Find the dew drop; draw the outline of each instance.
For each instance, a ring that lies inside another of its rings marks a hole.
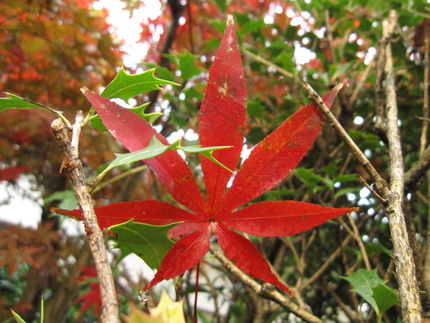
[[[146,302],[148,301],[150,297],[149,292],[148,290],[141,290],[138,294],[138,299],[142,302]]]

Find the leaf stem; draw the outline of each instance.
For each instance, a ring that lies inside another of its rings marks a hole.
[[[93,116],[97,114],[95,109],[92,107],[91,106],[90,110],[83,121],[81,125],[82,128],[87,125],[87,124]]]
[[[42,108],[54,113],[55,114],[64,122],[68,129],[71,129],[72,127],[72,126],[69,120],[63,115],[61,111],[58,111],[45,105],[41,104],[31,100],[23,98],[21,98],[22,100],[33,104],[41,107]]]

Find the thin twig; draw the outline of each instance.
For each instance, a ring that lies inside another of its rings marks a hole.
[[[405,173],[404,177],[404,181],[405,191],[413,191],[416,186],[430,168],[430,145],[420,154],[420,157],[416,163]]]
[[[430,118],[426,118],[418,116],[414,117],[417,118],[417,119],[425,121],[430,122]]]
[[[353,233],[356,240],[360,248],[362,254],[363,260],[365,264],[367,270],[371,270],[371,267],[368,255],[362,239],[360,235],[356,224],[354,220],[350,214],[347,214],[348,219],[352,227]],[[340,218],[339,218],[339,219],[343,220]]]
[[[382,201],[383,199],[379,194],[379,193],[374,190],[366,181],[361,175],[358,175],[359,179],[360,182],[372,193],[380,200]]]
[[[73,143],[70,142],[68,132],[64,123],[60,118],[54,120],[50,126],[58,143],[59,148],[63,158],[62,170],[66,171],[73,184],[76,197],[80,206],[84,220],[85,229],[95,264],[100,284],[102,307],[101,321],[104,323],[119,323],[118,302],[116,296],[114,281],[102,233],[99,227],[93,205],[91,196],[88,191],[88,185],[79,156],[77,149],[77,143],[83,117],[82,112],[78,114],[76,122],[74,126]]]
[[[220,308],[218,296],[218,291],[215,287],[214,283],[210,277],[205,269],[205,266],[200,266],[200,270],[205,279],[205,283],[208,285],[209,289],[210,296],[212,297],[214,305],[213,318],[216,322],[220,323],[222,322],[222,318],[220,314]]]
[[[429,116],[429,89],[428,87],[430,83],[429,80],[430,75],[429,74],[429,60],[430,56],[429,51],[430,51],[429,44],[429,39],[426,37],[430,35],[430,28],[425,28],[424,36],[425,42],[424,76],[424,94],[423,99],[424,97],[423,108],[423,114],[421,119],[423,120],[421,132],[420,143],[420,154],[424,151],[427,145],[427,138],[429,122],[428,120]]]
[[[330,19],[329,10],[325,10],[324,12],[325,16],[326,30],[327,39],[330,52],[332,57],[331,58],[331,63],[336,64],[337,62],[336,56],[335,53],[333,46],[333,37],[332,30],[333,28],[330,23]]]
[[[355,102],[359,94],[362,87],[371,71],[373,70],[375,63],[374,61],[371,61],[367,66],[358,83],[355,87],[353,92],[349,100],[348,101],[348,109],[351,110],[351,108]]]
[[[369,175],[372,180],[374,181],[376,189],[380,196],[386,196],[388,191],[388,186],[386,182],[379,174],[364,154],[355,143],[345,130],[340,124],[336,118],[330,111],[327,107],[322,99],[313,89],[309,84],[305,83],[303,87],[307,92],[309,96],[314,102],[327,119],[330,125],[332,125],[344,141],[348,146],[353,154],[359,162]],[[336,87],[341,87],[343,83],[339,83]],[[385,199],[380,202],[386,203]]]

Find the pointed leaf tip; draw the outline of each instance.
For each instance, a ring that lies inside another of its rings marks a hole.
[[[200,159],[205,181],[208,205],[212,207],[217,205],[216,201],[224,194],[226,186],[232,175],[231,170],[235,170],[239,162],[244,140],[243,131],[246,127],[246,100],[247,92],[244,72],[232,15],[227,17],[227,25],[214,61],[209,73],[209,77],[200,111],[199,125],[200,145],[205,146],[232,146],[227,150],[214,151],[213,157],[227,167],[223,169],[215,165],[208,159]]]
[[[338,84],[334,87],[334,88],[336,92],[336,93],[340,91],[343,87],[344,84],[342,82]]]
[[[84,94],[90,91],[87,87],[83,86],[85,87],[83,87],[80,89],[83,94]]]
[[[227,26],[231,26],[230,25],[234,26],[234,19],[233,15],[230,15],[230,13],[227,17]]]

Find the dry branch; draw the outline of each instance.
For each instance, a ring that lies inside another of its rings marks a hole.
[[[77,147],[79,139],[79,133],[83,119],[82,112],[79,111],[73,128],[72,143],[70,141],[68,132],[64,123],[60,118],[54,120],[51,125],[52,130],[56,139],[63,158],[63,162],[60,171],[66,171],[73,184],[76,197],[80,206],[84,220],[85,230],[88,237],[89,243],[94,260],[100,285],[102,308],[101,321],[104,323],[119,323],[118,301],[117,301],[113,277],[107,253],[103,235],[98,224],[91,196],[88,191],[88,185],[78,153]]]
[[[387,205],[385,209],[390,221],[390,226],[391,236],[393,243],[393,254],[396,270],[397,281],[399,285],[398,292],[401,303],[403,322],[421,322],[421,306],[417,283],[415,265],[412,251],[410,246],[403,212],[404,190],[404,170],[400,134],[398,122],[398,114],[395,83],[395,78],[391,50],[391,43],[388,43],[386,49],[385,66],[386,82],[386,133],[389,145],[390,169],[390,193],[387,197],[388,201]],[[392,11],[389,18],[384,23],[384,36],[392,34],[397,20],[396,13]]]

